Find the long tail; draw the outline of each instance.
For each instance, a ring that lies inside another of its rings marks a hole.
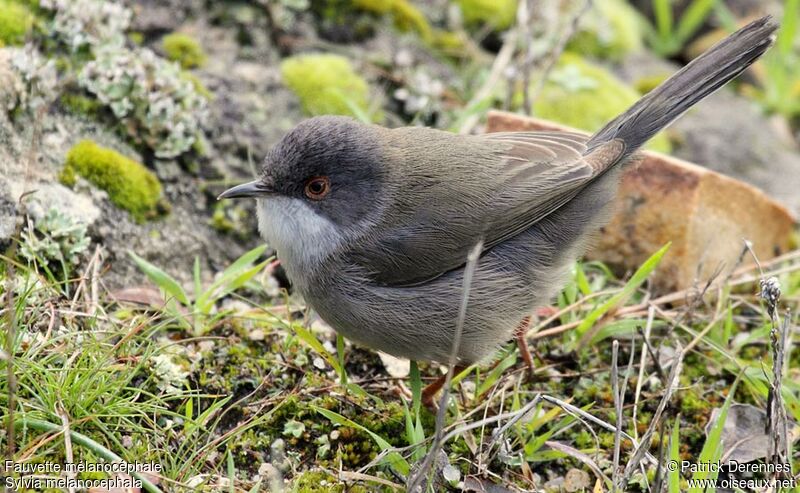
[[[749,24],[718,43],[694,60],[646,95],[625,112],[617,117],[591,137],[587,145],[587,153],[614,139],[621,139],[625,145],[623,157],[631,154],[657,133],[676,119],[698,102],[711,94],[741,73],[761,56],[773,43],[778,25],[769,15]]]

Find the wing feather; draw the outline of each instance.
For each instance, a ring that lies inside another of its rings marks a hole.
[[[586,156],[588,136],[566,132],[503,132],[469,137],[438,133],[425,133],[426,139],[419,139],[422,149],[403,150],[405,159],[414,166],[404,168],[406,189],[401,190],[392,213],[379,228],[382,234],[363,243],[351,253],[352,261],[368,267],[373,280],[387,285],[406,286],[425,282],[463,265],[469,250],[479,238],[484,237],[485,251],[526,230],[573,198],[595,177],[615,162],[616,148],[596,149]],[[445,169],[439,165],[443,158],[454,164]],[[463,139],[457,147],[443,139]],[[464,155],[453,156],[461,148]],[[459,167],[459,161],[468,162]]]

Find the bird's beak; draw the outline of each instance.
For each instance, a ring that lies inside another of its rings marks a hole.
[[[218,200],[233,198],[252,197],[257,197],[273,193],[273,190],[260,180],[256,180],[235,186],[225,191],[218,196]]]

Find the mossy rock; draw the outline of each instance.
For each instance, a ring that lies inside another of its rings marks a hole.
[[[189,69],[199,67],[205,64],[207,57],[199,42],[190,35],[182,33],[172,33],[162,38],[162,48],[166,57],[170,60],[178,62],[182,68]]]
[[[368,113],[369,87],[366,81],[355,72],[349,60],[341,56],[328,54],[308,54],[286,58],[281,65],[281,71],[284,83],[297,95],[304,111],[311,116],[331,114],[357,116],[357,113]]]
[[[311,0],[310,9],[321,23],[321,34],[328,39],[335,42],[358,42],[373,36],[377,25],[376,20],[385,17],[390,19],[398,31],[416,33],[425,43],[430,43],[434,36],[433,29],[424,14],[409,0]]]
[[[323,470],[309,470],[300,474],[292,480],[288,490],[292,493],[366,493],[370,490],[358,485],[347,487],[333,475]]]
[[[622,0],[597,0],[592,3],[592,8],[581,19],[578,30],[567,45],[567,49],[586,56],[619,61],[626,55],[640,51],[643,46],[643,31],[639,15],[631,5]]]
[[[626,110],[640,98],[642,95],[602,67],[592,64],[572,53],[564,53],[534,101],[533,111],[536,116],[590,132],[597,131],[609,121]],[[657,135],[645,146],[649,149],[667,153],[671,150],[670,142],[663,133]]]
[[[111,149],[105,148],[89,140],[83,140],[71,148],[68,153],[65,165],[59,177],[61,182],[68,186],[74,185],[77,176],[81,176],[99,188],[107,192],[112,203],[129,212],[137,222],[141,222],[156,215],[160,205],[162,188],[158,178],[141,164]]]
[[[456,0],[456,4],[460,7],[465,24],[469,26],[480,26],[487,25],[499,31],[507,29],[515,22],[517,7],[517,0]]]
[[[0,46],[11,45],[20,45],[24,43],[26,34],[31,30],[34,24],[35,17],[32,11],[22,2],[7,0],[0,0]]]
[[[388,15],[392,17],[395,27],[402,32],[415,32],[426,42],[430,42],[433,37],[433,31],[428,21],[420,10],[407,0],[352,0],[353,5],[356,9],[382,16]]]

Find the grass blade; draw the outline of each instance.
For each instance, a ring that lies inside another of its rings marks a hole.
[[[653,9],[656,25],[656,33],[661,40],[665,40],[671,37],[673,23],[672,12],[672,2],[669,0],[653,0]]]
[[[186,306],[190,304],[188,297],[183,289],[177,281],[162,270],[129,250],[129,255],[146,276],[167,294],[174,298],[182,304]]]
[[[778,51],[782,56],[787,57],[792,54],[794,41],[798,30],[798,22],[800,22],[800,0],[785,0],[784,11],[780,29],[777,34],[776,45]]]
[[[681,464],[680,452],[680,438],[679,434],[680,416],[679,414],[675,419],[669,445],[669,459],[672,464],[679,465],[675,467],[668,468],[668,493],[680,493],[680,478],[681,480],[679,464]]]
[[[24,416],[13,424],[18,428],[27,427],[45,433],[60,433],[65,431],[70,434],[71,442],[75,444],[86,447],[98,456],[111,463],[121,462],[125,462],[121,457],[97,442],[87,436],[72,430],[65,430],[64,427],[46,421],[34,419],[29,419]],[[130,475],[142,482],[142,487],[147,491],[151,493],[162,493],[161,489],[150,481],[146,476],[139,472],[137,472],[135,468],[131,468]]]
[[[300,339],[308,345],[315,351],[340,375],[345,371],[340,365],[339,362],[331,353],[327,351],[317,338],[306,328],[299,324],[292,324],[292,328]]]
[[[723,452],[721,437],[724,426],[730,406],[732,403],[736,388],[741,378],[742,374],[741,372],[734,382],[721,408],[717,419],[713,426],[709,432],[696,464],[708,464],[717,463],[721,457]],[[706,480],[716,480],[719,472],[715,470],[711,471],[701,468],[693,474],[692,478],[696,483],[701,484]],[[689,488],[689,493],[701,493],[704,489],[697,487]]]
[[[650,274],[659,264],[662,258],[669,248],[672,243],[667,243],[643,263],[624,286],[621,291],[592,311],[586,317],[576,329],[576,333],[579,337],[585,335],[590,328],[604,315],[617,306],[624,303],[647,278]]]
[[[674,37],[676,41],[679,50],[683,45],[697,30],[710,14],[717,0],[695,0],[691,2],[681,18]]]

